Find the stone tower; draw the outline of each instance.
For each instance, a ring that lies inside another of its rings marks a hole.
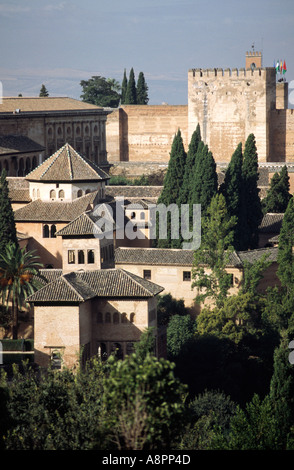
[[[188,73],[188,140],[190,141],[193,132],[199,122],[203,140],[208,145],[214,156],[216,162],[228,162],[240,141],[244,144],[250,132],[255,135],[259,158],[260,162],[270,161],[271,144],[270,125],[270,112],[276,108],[276,77],[274,68],[262,68],[262,56],[260,52],[246,53],[246,68],[240,69],[191,69]]]
[[[261,52],[249,51],[251,52],[246,52],[246,56],[245,67],[246,71],[248,69],[254,70],[252,69],[258,68],[262,68],[262,54]]]

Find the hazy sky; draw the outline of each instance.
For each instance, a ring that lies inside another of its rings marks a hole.
[[[125,67],[129,75],[130,67],[134,68],[136,79],[143,70],[149,89],[149,104],[158,104],[165,102],[172,104],[187,104],[187,71],[192,68],[229,67],[245,67],[245,53],[253,48],[263,51],[263,66],[273,67],[274,60],[286,60],[288,82],[294,81],[294,0],[248,0],[244,1],[230,0],[11,0],[0,0],[0,79],[2,83],[4,96],[38,96],[41,85],[45,84],[51,96],[68,96],[79,99],[81,92],[80,81],[95,75],[114,78],[121,82]]]

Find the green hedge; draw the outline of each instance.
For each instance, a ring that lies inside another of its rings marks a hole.
[[[21,353],[9,354],[2,354],[2,363],[3,365],[20,364],[24,361],[30,363],[34,362],[34,354],[27,354],[23,353],[19,352]]]
[[[20,339],[16,340],[8,339],[2,339],[1,342],[3,347],[3,351],[33,351],[34,347],[34,341],[31,339],[24,339],[26,340]]]

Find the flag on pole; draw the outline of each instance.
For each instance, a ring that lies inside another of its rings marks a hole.
[[[285,61],[284,59],[283,70],[283,74],[285,74],[287,70]]]
[[[280,65],[280,74],[282,74],[283,68],[283,64],[281,60]]]
[[[276,66],[276,73],[280,72],[279,71],[280,65],[279,61],[277,61]]]

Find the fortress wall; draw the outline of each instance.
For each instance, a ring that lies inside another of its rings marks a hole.
[[[272,112],[271,123],[271,132],[272,152],[270,161],[283,162],[288,162],[290,163],[294,162],[294,109],[278,109]]]
[[[106,127],[106,136],[108,156],[108,162],[113,163],[118,161],[143,162],[147,161],[158,162],[168,162],[172,143],[175,134],[180,128],[185,148],[187,149],[188,145],[188,120],[187,105],[124,105],[118,110],[114,110],[108,117]]]
[[[254,132],[260,161],[267,161],[270,153],[270,133],[269,124],[271,110],[275,108],[276,96],[275,69],[271,68],[252,70],[241,69],[193,69],[188,71],[188,140],[199,122],[203,140],[207,143],[217,162],[228,162],[240,141],[244,144],[249,134]]]

